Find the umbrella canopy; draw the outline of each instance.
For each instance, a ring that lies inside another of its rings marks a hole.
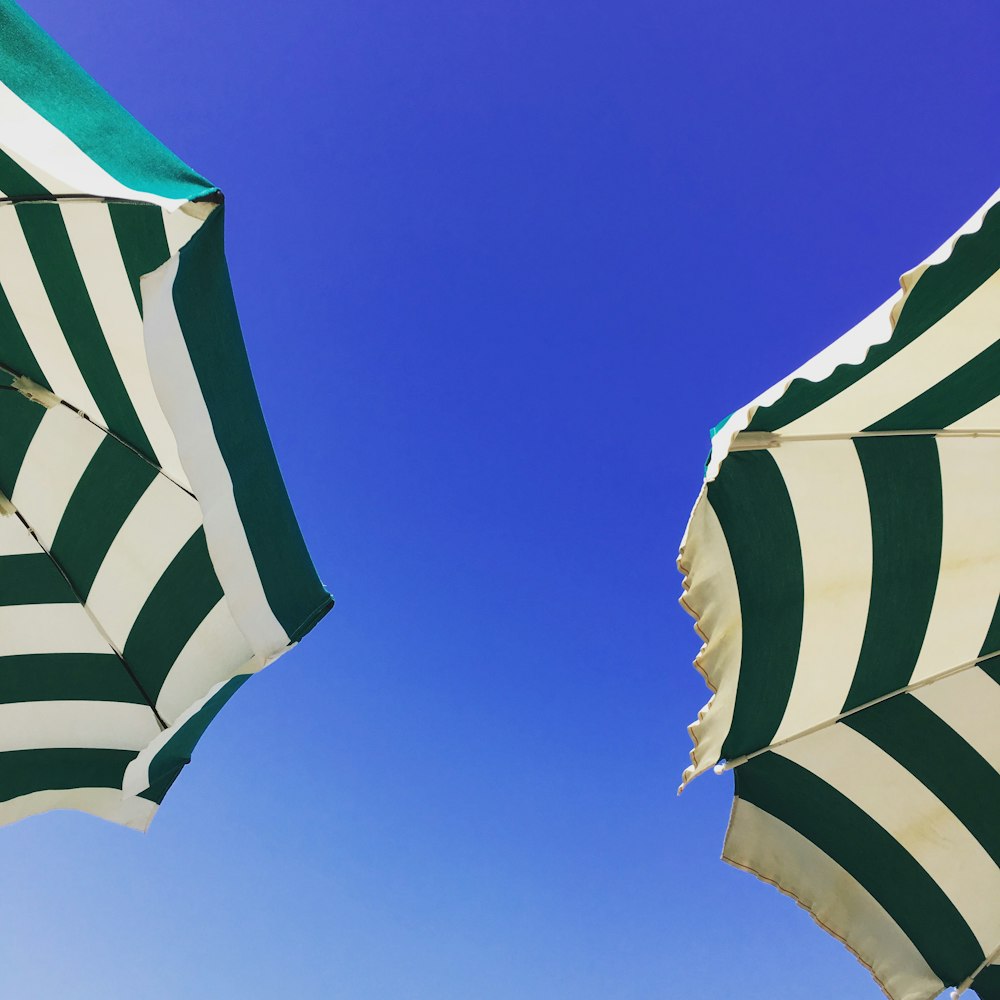
[[[244,349],[223,251],[224,210],[220,193],[153,138],[9,0],[0,0],[0,515],[0,824],[52,808],[76,808],[143,830],[211,719],[246,678],[282,654],[313,626],[333,604],[310,563],[274,458]]]
[[[734,769],[736,797],[723,858],[787,892],[862,960],[892,1000],[929,1000],[948,986],[1000,999],[1000,344],[1000,208],[995,195],[938,253],[901,279],[901,291],[829,348],[716,428],[706,478],[680,549],[685,605],[705,643],[696,661],[714,695],[690,729],[695,745],[684,783],[709,768]]]

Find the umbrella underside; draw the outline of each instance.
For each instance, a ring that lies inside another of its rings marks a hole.
[[[723,857],[792,895],[867,965],[892,1000],[930,1000],[948,985],[975,989],[984,1000],[1000,998],[1000,704],[1000,274],[1000,213],[993,200],[927,264],[903,277],[903,291],[798,373],[732,416],[716,433],[706,482],[688,527],[678,563],[686,576],[684,601],[705,643],[696,663],[715,693],[692,728],[695,747],[685,781],[724,760],[734,771],[737,796]]]
[[[249,370],[224,257],[222,199],[218,192],[148,134],[8,0],[0,0],[0,446],[0,824],[51,808],[78,808],[143,830],[210,720],[245,679],[283,653],[311,628],[333,603],[314,572],[282,485]]]

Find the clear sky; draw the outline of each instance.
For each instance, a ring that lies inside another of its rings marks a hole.
[[[709,775],[674,797],[689,746],[686,727],[708,695],[690,664],[699,644],[677,602],[676,546],[699,486],[710,426],[805,360],[893,292],[898,275],[932,251],[1000,185],[996,0],[813,3],[644,0],[87,0],[24,0],[26,9],[145,125],[226,193],[229,257],[253,369],[284,474],[314,559],[338,606],[299,649],[244,687],[209,731],[145,838],[77,813],[46,815],[0,831],[0,995],[21,998],[335,998],[341,1000],[755,1000],[881,996],[866,972],[788,899],[718,861],[733,782]]]

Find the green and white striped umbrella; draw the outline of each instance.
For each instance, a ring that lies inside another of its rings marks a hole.
[[[53,808],[76,808],[143,830],[211,719],[246,678],[282,654],[318,621],[333,603],[315,574],[291,509],[269,441],[244,349],[223,251],[224,210],[220,193],[163,147],[100,88],[10,0],[0,0],[0,515],[0,824]]]
[[[690,729],[695,745],[684,783],[709,768],[734,769],[736,797],[723,857],[791,895],[865,963],[892,1000],[928,1000],[949,986],[1000,999],[1000,206],[1000,192],[934,256],[901,279],[901,291],[817,357],[724,422],[716,431],[705,481],[682,543],[678,566],[685,575],[683,602],[705,644],[695,662],[714,694]]]

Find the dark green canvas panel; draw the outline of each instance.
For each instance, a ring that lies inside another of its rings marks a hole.
[[[854,678],[842,711],[847,711],[908,685],[922,646],[934,600],[940,564],[943,526],[943,502],[940,466],[936,439],[929,437],[860,438],[854,442],[863,470],[868,495],[872,532],[872,578],[870,602],[864,638]]]
[[[166,794],[180,775],[184,765],[179,765],[173,770],[169,772],[164,776],[151,783],[146,789],[139,793],[139,797],[155,803],[158,805],[161,804]]]
[[[111,436],[105,436],[76,487],[64,512],[51,549],[52,554],[66,573],[78,594],[85,600],[107,552],[125,521],[143,494],[157,475],[156,470]]]
[[[25,455],[33,437],[45,413],[45,409],[11,389],[0,391],[0,425],[3,429],[0,439],[0,491],[9,498],[13,495],[16,482]]]
[[[985,960],[983,950],[956,907],[920,864],[882,827],[844,795],[801,766],[774,753],[765,753],[735,769],[736,796],[749,802],[795,829],[842,867],[877,900],[924,957],[936,976],[944,983],[960,983]]]
[[[43,749],[0,752],[0,802],[47,789],[98,788],[121,789],[125,768],[137,754],[132,751],[101,749]]]
[[[70,241],[60,207],[51,203],[18,204],[16,211],[41,281],[67,344],[94,400],[100,409],[105,425],[152,461],[155,456],[130,399],[97,317]],[[80,408],[82,401],[68,400],[72,404]]]
[[[211,193],[216,189],[178,158],[144,128],[83,70],[12,0],[0,0],[0,81],[71,140],[115,179],[132,188],[170,198],[192,199]]]
[[[123,652],[125,658],[151,699],[155,700],[171,667],[194,631],[224,595],[212,566],[203,529],[199,528],[181,549],[156,584],[135,621]]]
[[[18,322],[2,287],[0,287],[0,364],[5,370],[0,376],[0,384],[10,383],[15,376],[25,376],[45,388],[51,390],[51,386],[38,363],[30,346]]]
[[[985,639],[978,655],[981,657],[1000,652],[1000,596],[998,596],[996,607]],[[983,665],[984,669],[1000,670],[1000,656],[997,659]]]
[[[162,801],[162,794],[157,798],[157,791],[165,782],[167,788],[186,764],[190,762],[194,749],[210,724],[233,695],[251,675],[239,675],[225,684],[195,714],[179,727],[165,747],[155,756],[149,767],[150,788],[142,796],[157,802]]]
[[[738,587],[743,625],[741,665],[733,721],[722,751],[723,758],[731,759],[768,745],[780,725],[795,674],[801,636],[804,600],[801,552],[796,522],[784,480],[770,452],[737,452],[728,458],[717,479],[708,485],[708,498],[720,521],[732,559]]]
[[[926,270],[908,296],[889,340],[871,348],[863,362],[856,365],[840,365],[829,377],[818,382],[795,378],[776,403],[757,409],[749,426],[749,431],[776,431],[831,399],[908,346],[978,288],[996,271],[1000,263],[1000,205],[988,211],[980,231],[961,237],[947,260]]]
[[[1000,966],[990,965],[978,975],[971,986],[981,1000],[1000,1000]]]
[[[0,556],[0,606],[13,606],[39,604],[75,603],[77,599],[72,590],[47,554],[40,549],[37,553],[6,555]]]
[[[5,198],[32,197],[48,197],[50,193],[47,188],[43,185],[6,153],[0,150],[0,190]]]
[[[144,705],[146,701],[115,655],[109,650],[107,654],[71,653],[49,654],[31,654],[0,657],[0,704],[45,701],[77,700],[86,701],[108,701]]]
[[[1000,773],[937,715],[910,694],[901,694],[844,720],[844,724],[860,733],[888,754],[925,786],[956,816],[995,861],[1000,866]]]
[[[141,315],[142,309],[140,278],[144,275],[152,272],[169,258],[170,254],[161,211],[154,206],[133,204],[111,203],[108,207],[122,259],[131,285],[137,308]]]
[[[224,207],[218,207],[180,253],[180,264],[172,292],[178,319],[211,418],[216,440],[230,473],[237,506],[270,608],[291,640],[300,639],[332,607],[332,600],[317,576],[294,515],[268,435],[246,353],[225,258],[223,237]]]

